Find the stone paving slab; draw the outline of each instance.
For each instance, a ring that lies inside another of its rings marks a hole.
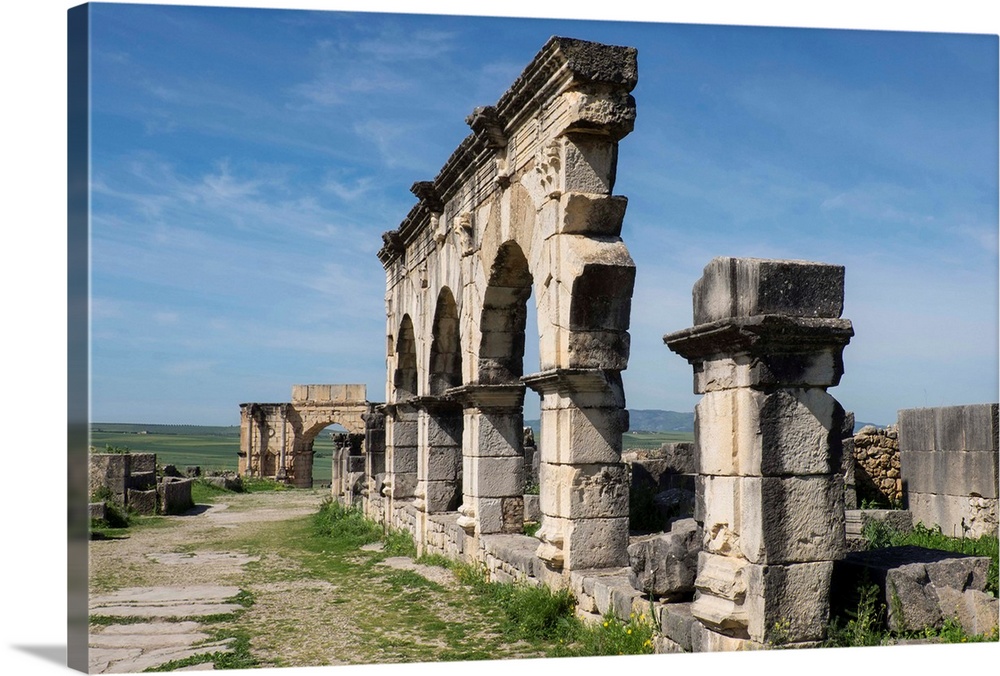
[[[158,666],[172,661],[186,659],[192,656],[230,650],[232,642],[236,639],[226,639],[226,640],[183,649],[171,648],[149,651],[138,657],[117,662],[110,665],[104,673],[124,673],[141,672],[148,668]]]
[[[152,622],[104,626],[90,635],[89,669],[91,673],[130,673],[199,655],[232,650],[233,639],[204,643],[211,635],[201,630],[201,625],[196,621],[166,622]],[[240,592],[238,587],[221,585],[193,585],[182,587],[138,587],[122,589],[110,594],[92,597],[90,607],[91,614],[121,617],[175,618],[204,616],[232,612],[243,609],[241,605],[223,602]],[[198,670],[207,670],[213,667],[198,665]]]

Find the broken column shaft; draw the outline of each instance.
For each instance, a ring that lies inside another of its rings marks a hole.
[[[845,546],[842,478],[838,476],[844,409],[825,390],[838,384],[843,371],[842,351],[854,333],[850,321],[842,318],[844,267],[817,263],[730,258],[713,258],[693,289],[694,327],[664,336],[667,346],[693,364],[695,392],[704,396],[695,409],[695,431],[698,450],[696,519],[702,523],[704,536],[692,613],[703,625],[700,644],[702,650],[735,649],[746,643],[807,643],[823,639],[829,616],[829,583],[834,561],[843,556]]]

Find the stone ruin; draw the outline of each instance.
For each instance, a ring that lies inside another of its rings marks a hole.
[[[666,346],[692,364],[697,403],[694,442],[622,456],[622,434],[629,427],[621,374],[627,365],[634,264],[620,235],[627,199],[613,194],[619,146],[635,120],[636,49],[552,37],[495,106],[477,108],[466,120],[472,130],[433,180],[413,184],[417,203],[396,230],[385,233],[378,256],[386,271],[386,403],[365,402],[363,386],[295,386],[292,404],[242,404],[240,472],[310,486],[314,433],[331,422],[341,422],[351,433],[334,465],[334,497],[361,507],[372,520],[412,533],[419,551],[484,564],[492,579],[571,588],[582,613],[653,614],[658,625],[657,652],[754,649],[778,642],[810,647],[823,639],[830,616],[835,564],[846,555],[845,485],[853,485],[853,417],[827,392],[843,377],[843,351],[853,336],[852,322],[842,317],[845,268],[821,263],[724,257],[710,261],[693,289],[693,327],[664,336]],[[655,492],[661,520],[651,533],[629,532],[629,490]],[[527,388],[541,396],[541,433],[536,445],[523,432],[523,403]],[[523,369],[527,312],[537,313],[540,367],[534,374]],[[979,468],[978,446],[966,446],[960,460]],[[523,535],[525,521],[541,521],[536,536]],[[538,495],[525,494],[536,464]],[[996,496],[996,441],[991,486]],[[884,571],[896,564],[875,563],[868,568]]]
[[[366,400],[366,386],[362,384],[344,384],[340,385],[293,385],[291,403],[245,403],[240,405],[241,417],[240,450],[238,456],[238,475],[243,476],[268,478],[287,483],[297,487],[310,488],[313,483],[313,446],[317,434],[326,427],[335,423],[342,425],[352,435],[363,437],[366,433],[365,417],[371,413],[372,406]],[[361,455],[361,445],[355,445],[356,454]],[[343,443],[339,455],[343,455]]]
[[[182,513],[194,506],[191,490],[192,479],[157,475],[156,453],[94,453],[89,454],[89,492],[92,496],[107,488],[114,503],[142,515]],[[90,502],[90,519],[105,520],[105,502]]]

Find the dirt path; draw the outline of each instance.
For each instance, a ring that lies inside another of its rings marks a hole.
[[[505,644],[495,630],[495,619],[481,609],[444,569],[417,565],[409,558],[389,558],[372,547],[337,555],[323,551],[323,543],[310,535],[309,520],[328,493],[319,489],[220,495],[212,506],[199,506],[192,515],[164,517],[159,523],[134,529],[126,539],[92,541],[90,552],[91,590],[91,671],[95,673],[132,672],[178,660],[203,661],[208,653],[241,653],[261,666],[286,666],[539,656],[529,646]],[[213,668],[210,662],[186,667],[187,671]]]

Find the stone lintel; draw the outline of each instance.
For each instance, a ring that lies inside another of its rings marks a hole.
[[[795,317],[780,315],[757,315],[744,318],[727,318],[665,335],[663,339],[668,348],[693,363],[704,361],[715,356],[745,353],[754,356],[777,353],[788,354],[807,354],[832,348],[842,348],[848,344],[854,333],[850,320],[842,319]]]
[[[513,409],[522,410],[526,386],[520,383],[487,384],[472,383],[446,390],[446,395],[454,401],[465,408]]]

